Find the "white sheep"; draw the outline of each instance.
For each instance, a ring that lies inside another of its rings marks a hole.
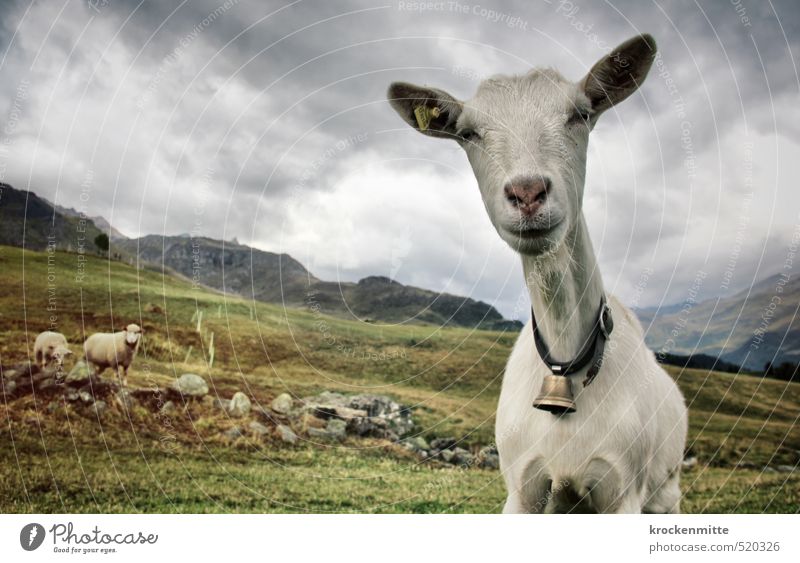
[[[44,331],[37,336],[34,345],[34,353],[36,364],[43,370],[52,363],[54,363],[58,372],[62,370],[64,358],[72,354],[72,352],[68,347],[67,341],[63,334],[51,331]]]
[[[124,330],[113,333],[96,333],[87,338],[84,345],[86,363],[94,368],[94,375],[100,375],[107,367],[114,369],[123,386],[127,386],[127,372],[138,350],[142,332],[140,327],[135,324],[129,324]]]

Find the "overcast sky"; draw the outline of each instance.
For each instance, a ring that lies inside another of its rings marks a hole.
[[[472,96],[480,79],[496,73],[522,73],[535,66],[551,66],[577,81],[605,51],[644,30],[657,38],[661,57],[639,93],[602,118],[592,135],[584,208],[608,290],[639,307],[685,300],[699,269],[706,273],[701,295],[729,294],[781,269],[800,226],[800,82],[798,78],[799,9],[796,2],[592,2],[440,2],[423,12],[413,2],[359,3],[303,1],[290,4],[250,1],[132,2],[117,0],[27,2],[3,2],[0,11],[0,113],[6,120],[0,135],[0,180],[104,217],[127,235],[197,232],[295,256],[321,279],[355,281],[367,275],[388,275],[406,284],[471,296],[494,304],[507,316],[527,318],[519,260],[493,231],[465,156],[453,142],[424,137],[407,128],[385,102],[386,85],[397,79],[438,86],[465,100]]]

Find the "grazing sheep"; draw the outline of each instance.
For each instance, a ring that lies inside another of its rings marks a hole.
[[[123,386],[127,386],[127,372],[137,352],[142,332],[139,326],[135,324],[129,324],[124,330],[114,333],[94,333],[84,342],[84,351],[87,364],[94,368],[94,374],[99,376],[107,367],[114,369]]]
[[[34,352],[36,364],[43,370],[50,364],[54,362],[58,371],[61,371],[65,357],[72,354],[71,350],[68,348],[67,341],[63,334],[51,331],[44,331],[37,336],[34,346]]]

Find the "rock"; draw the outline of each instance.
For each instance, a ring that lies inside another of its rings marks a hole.
[[[251,400],[242,392],[235,393],[230,402],[228,409],[228,413],[233,417],[243,417],[249,415],[251,408]]]
[[[436,438],[430,442],[431,448],[441,450],[449,450],[455,447],[457,440],[451,437],[445,437],[443,438]]]
[[[297,441],[298,437],[290,427],[286,425],[280,424],[276,428],[278,435],[283,442],[294,445]]]
[[[697,465],[698,461],[696,457],[692,456],[693,457],[688,457],[684,459],[682,463],[682,467],[686,469],[689,469]]]
[[[88,404],[93,402],[94,400],[93,396],[87,391],[86,390],[82,390],[78,392],[79,399],[84,403]]]
[[[243,432],[240,426],[235,426],[223,432],[223,437],[227,439],[232,441],[237,439],[243,436]]]
[[[92,372],[86,363],[82,360],[77,362],[64,379],[65,383],[72,384],[80,383],[81,384],[88,382],[92,375]]]
[[[2,389],[3,393],[7,396],[12,396],[17,388],[17,383],[12,380],[4,379],[2,382]]]
[[[313,439],[326,441],[331,439],[331,438],[327,430],[313,427],[308,428],[308,433],[309,437]]]
[[[107,409],[107,405],[105,401],[101,400],[96,400],[91,407],[91,411],[97,416],[101,416],[105,413]]]
[[[346,438],[346,434],[347,424],[345,421],[337,419],[330,419],[327,424],[326,429],[329,434],[331,439],[340,441]]]
[[[72,402],[79,400],[80,397],[78,392],[74,390],[70,390],[64,396],[67,401]]]
[[[212,403],[213,407],[220,409],[227,412],[230,408],[231,400],[217,397],[215,397]]]
[[[273,400],[270,405],[271,410],[279,414],[289,414],[293,407],[293,400],[291,396],[287,393],[282,393]]]
[[[452,462],[455,455],[455,453],[451,450],[442,450],[439,455],[440,459],[441,459],[447,463],[451,463]]]
[[[388,422],[385,420],[380,418],[366,417],[355,418],[348,421],[348,431],[353,434],[364,437],[367,436],[381,438],[385,437],[388,426]]]
[[[481,449],[478,454],[477,463],[480,468],[494,470],[499,469],[499,456],[495,446],[488,446]]]
[[[173,401],[168,401],[163,404],[159,410],[160,414],[170,416],[168,415],[173,415],[177,412],[177,408]]]
[[[367,412],[363,410],[354,409],[347,407],[332,405],[314,405],[306,407],[311,409],[313,414],[318,417],[323,419],[338,418],[345,421],[357,418],[367,417]]]
[[[169,388],[173,391],[184,396],[199,398],[203,397],[208,393],[209,389],[207,384],[203,378],[198,375],[190,373],[182,374],[178,379],[170,383]]]
[[[778,465],[775,469],[779,472],[785,473],[789,473],[793,472],[797,470],[797,466],[787,465]]]
[[[460,465],[466,467],[470,467],[475,464],[475,457],[468,451],[462,448],[455,448],[453,451],[453,457],[451,462],[456,465]]]
[[[248,426],[250,433],[258,437],[263,437],[269,434],[269,429],[264,425],[256,421],[252,421]]]
[[[61,404],[56,401],[52,401],[47,405],[47,409],[50,414],[56,413],[55,412],[60,408]]]
[[[763,473],[775,473],[778,471],[774,468],[769,466],[764,466],[762,470]]]
[[[136,403],[134,396],[127,390],[121,389],[114,396],[115,401],[124,411],[128,411],[133,408]]]
[[[412,451],[419,452],[430,450],[430,446],[425,439],[421,436],[414,436],[416,437],[405,438],[401,443],[404,447]]]

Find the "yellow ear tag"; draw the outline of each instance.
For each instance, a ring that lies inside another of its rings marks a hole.
[[[414,112],[420,132],[428,130],[432,119],[438,117],[442,111],[438,107],[430,108],[424,105],[415,107]]]

